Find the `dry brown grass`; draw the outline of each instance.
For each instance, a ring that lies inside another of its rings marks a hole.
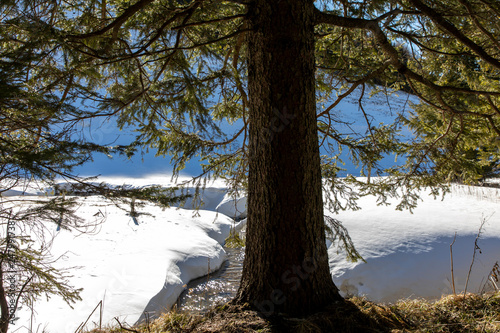
[[[112,333],[120,332],[157,333],[177,332],[181,333],[204,332],[225,332],[229,333],[262,332],[293,332],[302,333],[325,332],[351,333],[364,332],[389,332],[393,333],[414,332],[427,332],[431,333],[442,332],[496,332],[500,332],[500,293],[480,296],[472,294],[456,296],[447,296],[436,302],[431,302],[423,300],[407,300],[389,305],[377,304],[362,298],[355,298],[333,304],[321,311],[305,318],[294,318],[283,316],[268,318],[264,318],[247,306],[233,305],[227,304],[215,307],[204,316],[193,316],[173,311],[165,314],[150,324],[125,329],[117,328],[92,332]]]
[[[411,331],[397,330],[394,332],[493,332],[500,333],[500,293],[479,296],[474,294],[460,295],[452,295],[444,297],[440,300],[435,302],[429,302],[421,300],[402,301],[391,307],[391,311],[399,316],[411,324],[413,328]]]

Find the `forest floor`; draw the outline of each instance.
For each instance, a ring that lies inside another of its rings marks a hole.
[[[225,304],[216,306],[203,316],[194,316],[187,313],[180,313],[174,310],[166,313],[156,320],[133,327],[117,321],[117,325],[113,328],[92,330],[91,333],[111,333],[122,332],[153,333],[180,332],[184,333],[197,332],[226,332],[230,333],[251,332],[336,332],[340,333],[375,332],[389,332],[393,333],[412,332],[500,332],[500,292],[490,294],[478,295],[474,294],[446,296],[437,301],[431,302],[423,300],[402,300],[394,304],[377,304],[362,298],[355,297],[331,305],[322,311],[304,318],[292,318],[283,316],[270,318],[264,318],[248,307]]]

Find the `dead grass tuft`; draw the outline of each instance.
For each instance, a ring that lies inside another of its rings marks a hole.
[[[480,296],[475,294],[459,295],[454,295],[446,296],[435,302],[430,302],[423,300],[402,301],[390,307],[395,314],[396,313],[410,323],[415,328],[410,332],[500,332],[500,293]],[[403,329],[394,332],[406,332]]]
[[[225,332],[229,333],[248,332],[272,332],[271,327],[272,325],[255,311],[251,309],[248,304],[240,305],[234,305],[229,303],[215,307],[204,316],[202,322],[191,332]]]
[[[144,333],[163,333],[170,332],[181,333],[206,332],[244,333],[248,332],[275,333],[287,332],[307,333],[324,332],[353,333],[387,332],[396,333],[410,332],[419,333],[450,333],[467,332],[496,333],[500,332],[500,292],[483,296],[472,294],[447,296],[435,302],[431,302],[423,300],[406,300],[390,305],[379,304],[357,297],[334,303],[319,312],[303,318],[297,318],[284,316],[265,318],[250,308],[249,304],[241,305],[226,304],[217,306],[203,316],[195,316],[173,311],[165,314],[149,325],[144,324],[133,328],[133,332]],[[127,331],[116,328],[100,331],[104,333],[126,332]]]

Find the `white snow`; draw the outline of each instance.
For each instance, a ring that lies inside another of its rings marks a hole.
[[[118,208],[100,197],[95,196],[78,199],[81,205],[77,214],[89,221],[96,221],[95,213],[102,212],[105,218],[92,234],[80,234],[64,231],[54,232],[52,254],[56,257],[65,254],[56,267],[79,267],[72,270],[71,284],[84,290],[81,294],[83,301],[76,303],[73,310],[58,297],[38,301],[35,306],[35,322],[33,329],[43,328],[47,332],[74,332],[102,299],[104,303],[103,323],[117,323],[112,319],[117,316],[121,322],[134,323],[144,318],[144,312],[154,315],[172,307],[188,282],[195,278],[203,276],[219,268],[225,259],[226,254],[222,246],[234,221],[226,216],[211,211],[201,210],[197,211],[178,208],[163,209],[149,205],[138,211],[148,213],[138,216],[139,225],[136,225],[126,211]],[[15,314],[21,318],[13,327],[29,327],[31,314],[26,308]],[[99,311],[95,312],[89,323],[99,322]]]
[[[46,332],[74,332],[102,299],[104,303],[103,324],[116,324],[113,317],[130,324],[145,319],[144,312],[153,315],[172,306],[189,280],[202,276],[220,267],[225,258],[225,252],[222,246],[232,227],[241,228],[245,220],[237,224],[219,210],[224,205],[235,207],[235,202],[230,201],[219,184],[207,189],[207,208],[213,211],[176,208],[163,209],[149,205],[139,211],[146,213],[138,217],[139,225],[135,225],[128,213],[97,196],[80,198],[79,215],[89,221],[96,220],[95,214],[100,211],[106,217],[93,234],[77,234],[66,231],[54,232],[55,236],[52,251],[55,256],[65,253],[64,258],[57,263],[57,267],[80,267],[72,270],[71,284],[83,289],[82,298],[72,309],[57,297],[38,301],[35,306],[35,330],[44,328]],[[375,301],[392,302],[400,298],[415,297],[438,298],[443,294],[451,293],[450,246],[456,231],[457,235],[453,250],[456,292],[463,292],[474,249],[474,241],[483,218],[487,220],[478,243],[482,253],[477,252],[467,291],[478,292],[494,263],[500,260],[500,217],[498,213],[500,190],[493,188],[481,188],[454,186],[452,193],[439,201],[423,194],[423,200],[413,213],[396,211],[393,206],[377,206],[374,198],[366,197],[361,199],[362,210],[342,212],[335,216],[347,227],[357,249],[368,263],[351,263],[346,261],[343,253],[338,254],[335,243],[329,249],[331,271],[334,281],[344,295],[364,295]],[[16,313],[20,318],[14,327],[14,332],[29,332],[31,313],[25,308]],[[99,320],[99,311],[95,311],[86,327],[95,327]],[[135,182],[136,186],[145,185],[143,180]],[[239,197],[238,202],[245,201],[244,197]],[[236,212],[229,210],[230,216]]]
[[[216,208],[217,211],[221,213],[234,219],[241,219],[247,216],[247,196],[238,196],[234,197],[233,195],[227,194],[224,198],[218,205]]]
[[[103,301],[103,325],[116,325],[115,316],[123,323],[133,324],[144,317],[144,311],[153,313],[172,306],[188,281],[218,268],[226,257],[222,245],[232,226],[238,230],[244,225],[245,219],[237,225],[231,218],[242,218],[246,216],[246,197],[229,197],[225,183],[212,183],[202,195],[204,205],[196,212],[197,203],[190,199],[180,208],[162,209],[149,205],[139,210],[152,215],[140,215],[136,226],[127,213],[99,197],[92,196],[78,199],[81,204],[78,214],[88,221],[95,221],[95,213],[102,212],[106,218],[94,234],[79,234],[66,231],[56,232],[52,252],[56,257],[64,253],[64,257],[56,263],[56,267],[79,267],[72,270],[71,284],[82,289],[83,301],[76,303],[73,310],[57,297],[38,300],[35,305],[34,324],[30,323],[32,314],[26,307],[15,314],[21,318],[10,328],[12,332],[43,332],[62,333],[75,331],[80,324],[85,321],[99,302]],[[357,249],[368,263],[349,263],[342,253],[338,254],[336,244],[331,245],[329,249],[331,271],[334,281],[344,294],[364,295],[373,300],[390,302],[399,298],[414,297],[439,298],[442,294],[451,292],[450,245],[456,232],[457,236],[453,249],[456,292],[463,291],[474,251],[474,241],[483,218],[487,220],[478,243],[482,253],[477,253],[468,287],[468,291],[477,291],[496,261],[500,261],[500,192],[496,188],[457,187],[442,201],[433,199],[422,193],[423,200],[413,213],[395,211],[394,206],[384,207],[376,206],[375,198],[365,197],[359,202],[363,210],[341,212],[336,216],[348,230]],[[146,186],[151,185],[174,186],[174,182],[165,174],[172,171],[167,159],[153,158],[156,152],[152,151],[144,157],[146,163],[141,163],[141,155],[132,161],[97,156],[94,162],[77,170],[82,175],[104,175],[97,180],[117,185]],[[408,96],[404,94],[387,106],[385,98],[374,98],[364,109],[374,110],[374,122],[392,122],[393,114],[407,108]],[[114,124],[106,122],[88,131],[97,143],[115,142],[118,138],[127,142],[130,134],[118,132]],[[345,111],[351,126],[363,133],[368,125],[358,121],[362,116],[357,103],[358,96],[352,95],[334,109]],[[52,192],[42,188],[15,187],[0,195],[45,195]],[[94,328],[99,320],[99,310],[90,317],[87,328]],[[195,175],[199,174],[200,166],[196,161],[188,167],[188,174]],[[195,187],[191,186],[186,190],[191,194],[195,193]],[[346,163],[347,173],[356,174]],[[387,165],[394,163],[393,158],[387,158]],[[180,183],[189,178],[177,179]],[[151,175],[155,172],[164,176]]]
[[[362,198],[360,204],[363,210],[342,212],[336,216],[348,230],[356,247],[367,263],[347,263],[341,255],[336,255],[337,249],[335,245],[330,248],[330,264],[335,283],[345,295],[365,295],[374,301],[393,302],[400,298],[417,297],[436,299],[442,295],[451,293],[451,272],[450,245],[457,233],[456,241],[452,246],[456,292],[463,292],[474,252],[475,242],[482,220],[487,219],[478,242],[481,252],[477,251],[476,258],[466,291],[479,292],[496,261],[500,261],[500,216],[499,212],[500,190],[493,188],[470,187],[454,185],[451,193],[442,200],[423,195],[422,200],[412,214],[407,211],[396,211],[393,206],[384,207],[376,206],[374,198]]]

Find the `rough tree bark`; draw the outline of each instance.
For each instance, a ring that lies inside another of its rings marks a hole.
[[[1,312],[0,323],[0,333],[7,333],[9,325],[10,315],[7,299],[7,296],[4,287],[3,288],[4,282],[4,274],[2,266],[1,268],[2,262],[0,262],[0,308]]]
[[[329,270],[324,228],[320,162],[316,118],[314,36],[314,5],[312,0],[255,0],[249,7],[249,25],[251,29],[247,39],[249,53],[248,82],[250,103],[248,217],[245,259],[240,289],[235,301],[241,303],[248,302],[265,315],[284,313],[291,315],[304,315],[315,311],[341,298],[332,280]]]

